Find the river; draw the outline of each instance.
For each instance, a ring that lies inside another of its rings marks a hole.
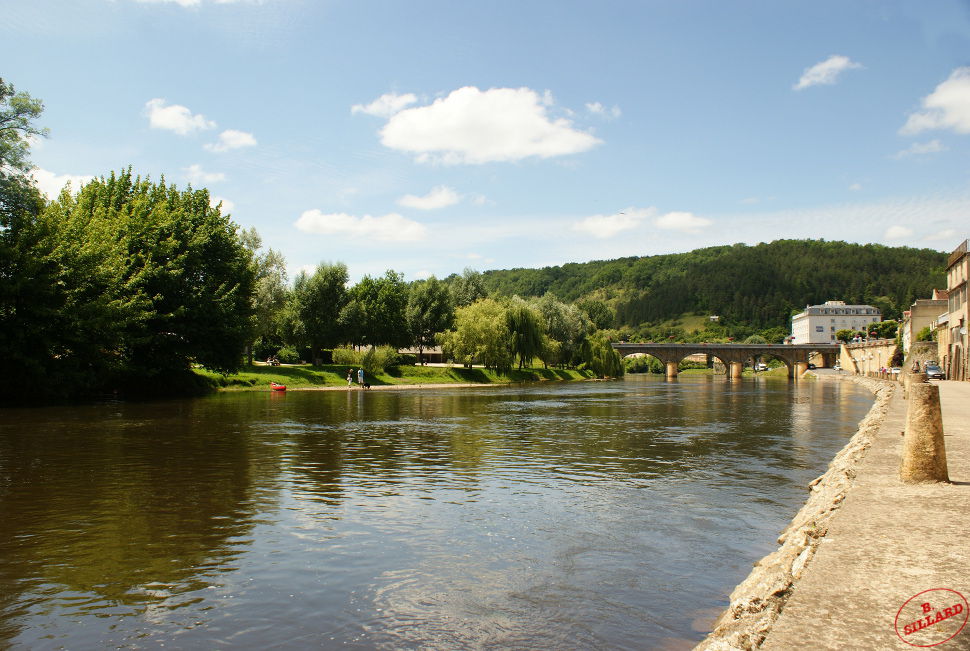
[[[771,381],[683,375],[673,382],[642,374],[619,381],[450,389],[222,394],[196,400],[0,410],[0,647],[43,649],[121,648],[592,649],[689,648],[700,639],[754,561],[775,548],[774,539],[807,497],[806,484],[823,471],[873,403],[871,395],[851,383]]]

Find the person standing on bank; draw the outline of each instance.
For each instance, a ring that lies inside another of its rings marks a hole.
[[[363,388],[364,384],[364,372],[363,368],[359,368],[357,372],[358,379],[358,383],[361,388]]]
[[[348,389],[352,387],[353,377],[353,369],[349,369],[348,371],[347,378],[347,383]]]

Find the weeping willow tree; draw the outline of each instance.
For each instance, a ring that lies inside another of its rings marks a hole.
[[[542,356],[545,338],[544,327],[542,316],[525,302],[516,296],[511,302],[506,311],[506,322],[510,337],[510,345],[513,355],[518,357],[518,365],[521,370],[526,362],[531,362],[534,358]]]

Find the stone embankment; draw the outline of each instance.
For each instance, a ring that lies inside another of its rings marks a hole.
[[[828,531],[829,522],[841,505],[856,475],[856,467],[871,446],[883,420],[896,387],[895,383],[858,376],[845,377],[875,392],[876,401],[860,424],[857,432],[831,462],[826,472],[809,484],[810,494],[806,503],[778,539],[779,548],[756,563],[751,573],[731,594],[729,607],[716,622],[712,632],[694,651],[715,651],[759,648],[786,603],[794,587]]]

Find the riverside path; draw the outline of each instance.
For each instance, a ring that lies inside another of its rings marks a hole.
[[[967,539],[970,528],[970,382],[943,381],[939,383],[947,461],[951,483],[902,484],[898,476],[907,403],[898,389],[870,449],[857,467],[857,477],[831,522],[815,556],[807,566],[761,648],[774,651],[809,647],[815,649],[909,649],[932,646],[947,651],[970,650],[970,622],[946,641],[967,618],[967,601],[970,597],[970,546]]]
[[[770,358],[782,360],[788,368],[788,376],[795,378],[800,377],[807,369],[810,356],[814,353],[821,355],[824,367],[831,367],[839,355],[840,344],[736,344],[714,343],[615,343],[611,345],[622,357],[638,353],[649,354],[665,364],[666,377],[671,379],[677,376],[678,364],[687,357],[694,354],[703,354],[719,359],[728,369],[728,378],[740,378],[744,363],[755,358],[765,359]]]

